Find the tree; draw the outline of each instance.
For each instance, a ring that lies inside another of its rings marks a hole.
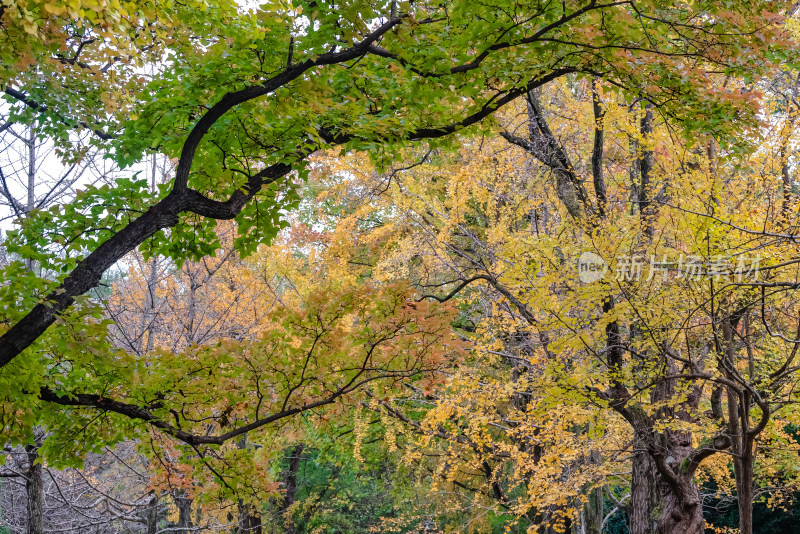
[[[146,88],[152,102],[111,115],[125,128],[110,142],[119,163],[130,163],[154,146],[179,160],[169,192],[138,217],[123,217],[103,234],[91,233],[76,242],[92,252],[62,268],[70,273],[47,298],[14,324],[0,340],[0,361],[4,366],[30,345],[82,294],[98,284],[102,273],[125,254],[154,236],[161,249],[177,257],[204,255],[215,247],[207,219],[237,219],[244,237],[266,239],[279,227],[274,188],[269,189],[314,151],[327,146],[361,147],[393,140],[435,139],[475,124],[515,98],[565,74],[583,72],[601,75],[638,93],[646,84],[648,97],[667,106],[679,94],[682,108],[705,109],[711,119],[731,106],[703,95],[699,80],[705,75],[702,65],[686,73],[689,83],[675,74],[683,62],[699,56],[709,68],[733,71],[754,67],[753,54],[738,54],[739,47],[776,49],[775,30],[747,16],[753,6],[737,5],[740,11],[697,23],[691,10],[622,3],[553,6],[548,3],[532,5],[512,16],[498,6],[487,19],[481,8],[468,3],[450,8],[411,4],[354,2],[321,11],[315,2],[290,10],[264,5],[258,13],[240,14],[223,5],[208,16],[224,19],[198,48],[180,38],[159,40],[160,26],[153,28],[159,49],[176,56]],[[13,89],[5,91],[33,110],[45,108],[44,126],[73,121],[90,126],[98,124],[96,101],[86,98],[77,103],[94,117],[72,119],[52,97],[36,92],[27,96]],[[110,79],[104,63],[90,56],[70,61],[46,49],[33,58],[51,66],[84,63],[59,80],[64,85]],[[149,205],[141,189],[121,187],[87,196],[87,208],[107,198],[106,208],[117,214],[126,195],[137,195],[141,207]],[[202,21],[186,6],[174,8],[187,21],[187,32]],[[88,229],[61,221],[61,232],[76,238]],[[69,35],[68,44],[77,42],[77,54],[97,49]],[[3,17],[18,24],[24,12],[4,9]],[[109,99],[101,83],[89,96]],[[335,67],[357,60],[356,68],[343,71]],[[681,39],[674,40],[669,30],[679,27]],[[236,244],[243,250],[250,246],[243,237]],[[89,17],[81,23],[96,32]],[[474,54],[473,49],[484,42],[485,50]],[[284,50],[285,54],[265,54],[269,50]],[[167,241],[164,228],[173,228]],[[291,196],[281,201],[290,207]]]
[[[89,530],[101,533],[126,532],[146,532],[146,514],[151,511],[157,516],[158,510],[150,508],[147,492],[147,477],[141,474],[145,467],[132,442],[127,442],[112,450],[96,455],[89,456],[83,469],[55,470],[39,463],[37,468],[43,472],[41,479],[41,511],[38,528],[46,532],[55,530],[77,534]],[[5,482],[0,492],[0,504],[3,514],[0,524],[14,533],[31,531],[31,520],[25,502],[29,502],[24,480],[29,470],[29,453],[20,447],[5,453],[5,464],[1,472]],[[32,446],[30,452],[36,453]]]
[[[575,524],[590,487],[630,485],[631,531],[648,531],[655,520],[659,532],[700,532],[704,528],[697,476],[705,468],[724,478],[718,464],[731,456],[742,532],[750,532],[757,457],[763,472],[773,470],[781,448],[797,448],[785,429],[794,419],[795,303],[780,288],[793,289],[795,264],[780,233],[762,228],[788,224],[771,219],[786,192],[770,189],[764,179],[784,180],[786,136],[772,136],[747,155],[718,155],[715,140],[707,138],[694,146],[670,135],[645,106],[632,116],[629,103],[600,85],[576,82],[529,96],[521,137],[507,124],[502,136],[523,147],[539,164],[525,160],[489,139],[465,147],[458,157],[431,156],[430,152],[410,156],[404,172],[380,176],[351,167],[338,175],[356,191],[385,192],[389,198],[368,197],[363,207],[341,225],[342,238],[375,216],[384,221],[373,234],[393,244],[366,268],[356,255],[350,269],[368,269],[378,277],[416,276],[421,291],[433,292],[430,298],[447,301],[466,291],[464,307],[473,310],[460,323],[475,344],[475,360],[454,370],[447,388],[373,406],[403,421],[411,432],[445,444],[435,450],[441,475],[452,485],[483,494],[534,524]],[[580,281],[573,263],[587,248],[612,267],[604,282]],[[621,450],[633,456],[629,483],[612,476]],[[426,420],[403,413],[410,405],[412,414],[425,408]],[[628,156],[629,136],[642,148]],[[587,193],[583,183],[592,183],[594,196]],[[637,164],[633,184],[628,169]],[[754,280],[757,270],[768,279]],[[486,283],[483,291],[468,288]]]
[[[485,119],[523,95],[530,106],[531,142],[545,140],[544,150],[531,147],[556,174],[558,194],[572,218],[589,221],[606,209],[593,205],[538,112],[537,93],[548,83],[567,76],[600,78],[629,98],[646,99],[645,120],[636,137],[645,148],[639,161],[638,205],[647,226],[656,214],[650,180],[650,114],[654,108],[686,132],[723,131],[734,116],[742,126],[755,117],[754,93],[706,82],[718,73],[755,77],[766,59],[785,58],[787,47],[773,3],[738,3],[723,10],[713,3],[676,7],[644,2],[500,4],[490,8],[465,1],[451,4],[350,2],[333,6],[315,2],[267,5],[247,14],[222,1],[200,11],[191,4],[127,5],[140,11],[116,25],[104,3],[70,23],[60,5],[34,11],[2,4],[3,28],[32,35],[20,40],[31,56],[3,79],[7,96],[17,102],[13,116],[54,137],[67,158],[78,157],[67,136],[70,127],[92,130],[94,142],[122,165],[130,165],[155,150],[177,160],[174,179],[154,195],[140,179],[122,179],[113,187],[89,187],[69,205],[33,214],[9,242],[12,251],[23,252],[60,276],[54,281],[30,277],[11,264],[2,295],[9,328],[0,338],[1,381],[14,412],[3,423],[16,440],[30,439],[31,422],[59,413],[55,405],[99,408],[110,441],[135,430],[120,415],[155,427],[193,446],[221,445],[257,426],[335,400],[371,372],[384,377],[413,375],[426,352],[394,368],[395,358],[331,373],[320,371],[320,382],[334,384],[327,397],[314,390],[307,402],[262,418],[258,410],[245,423],[228,432],[208,395],[208,381],[193,380],[189,405],[173,373],[190,369],[200,374],[213,358],[228,358],[242,346],[189,348],[179,357],[164,350],[157,359],[129,362],[125,355],[109,350],[99,309],[84,293],[98,285],[104,272],[133,249],[170,258],[176,265],[208,255],[219,249],[216,221],[234,219],[238,233],[232,248],[245,254],[285,226],[282,212],[298,204],[292,169],[305,175],[309,155],[323,148],[370,149],[380,165],[400,146],[426,138],[444,146],[447,135],[477,132]],[[412,348],[414,336],[442,338],[444,317],[432,308],[410,306],[408,289],[399,286],[305,294],[302,306],[285,306],[269,318],[271,342],[295,358],[286,369],[273,367],[267,340],[248,345],[263,372],[290,398],[298,363],[324,357],[312,350],[299,355],[282,335],[319,330],[373,350],[395,342],[356,328],[341,335],[333,295],[349,317],[377,312],[382,327],[395,332]],[[484,279],[527,320],[535,317],[491,271]],[[207,417],[218,421],[219,434],[202,433],[192,420]],[[157,73],[148,81],[136,71],[144,61],[161,62]],[[217,378],[232,385],[242,372],[234,365]],[[612,319],[606,339],[613,348],[620,333]],[[595,295],[607,308],[605,314],[617,314],[608,295]],[[411,328],[418,319],[430,320],[433,332]],[[84,412],[75,410],[70,424],[85,424]],[[307,324],[307,309],[318,311],[318,322]],[[245,391],[239,394],[225,409],[244,403]],[[133,376],[139,391],[120,387]],[[191,417],[169,420],[181,408]],[[363,302],[374,297],[378,312]],[[143,60],[124,63],[143,51]],[[161,365],[165,376],[149,374]]]
[[[52,144],[38,136],[34,127],[22,128],[9,119],[3,126],[1,137],[3,158],[0,162],[0,195],[9,215],[21,221],[36,209],[48,208],[57,203],[67,201],[74,196],[74,184],[80,180],[99,182],[109,179],[109,168],[97,159],[95,151],[84,151],[82,159],[62,168],[54,164]],[[28,502],[27,524],[29,534],[41,534],[44,527],[44,499],[45,481],[38,450],[46,436],[46,429],[36,428],[32,442],[16,448],[15,452],[27,458],[25,470],[20,476],[25,479]],[[27,272],[44,278],[51,277],[51,273],[41,272],[40,266],[31,257],[23,255],[14,259],[23,262]],[[82,144],[82,140],[76,140],[76,144]]]

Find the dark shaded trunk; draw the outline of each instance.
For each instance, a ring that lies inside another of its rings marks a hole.
[[[594,128],[594,142],[591,162],[594,186],[598,209],[598,215],[602,218],[606,215],[607,193],[603,173],[602,163],[604,150],[604,122],[605,110],[599,92],[597,79],[592,80],[593,114],[595,123]]]
[[[244,503],[240,501],[238,506],[239,518],[238,516],[236,534],[262,534],[262,527],[261,514],[255,505],[247,503]]]
[[[177,492],[173,495],[176,506],[178,510],[178,521],[176,527],[178,528],[177,532],[188,533],[192,530],[189,530],[194,526],[191,517],[191,507],[193,499],[188,497],[186,493],[181,491],[182,492]]]
[[[653,151],[649,144],[653,131],[653,120],[652,105],[648,103],[645,107],[644,115],[641,120],[640,131],[644,145],[639,154],[639,160],[640,182],[638,190],[639,196],[638,200],[640,217],[641,217],[644,225],[644,232],[648,237],[652,237],[654,232],[653,223],[653,219],[655,211],[653,203],[653,187],[651,174],[653,166]]]
[[[294,534],[296,529],[290,508],[295,503],[297,488],[297,476],[301,462],[304,444],[300,443],[291,450],[289,458],[289,467],[285,475],[285,494],[282,508],[282,512],[286,534]]]
[[[800,89],[800,73],[795,80],[791,98],[788,98],[787,118],[782,130],[779,157],[781,164],[782,193],[781,216],[786,223],[790,222],[790,210],[794,193],[794,181],[791,173],[790,160],[793,151],[789,145],[791,137],[798,115],[798,110],[795,103]]]
[[[727,390],[728,402],[728,423],[737,495],[740,534],[753,534],[753,487],[755,451],[754,439],[749,432],[749,398],[745,398],[746,405],[740,404],[737,392],[728,386]]]
[[[750,451],[745,451],[741,458],[734,458],[734,468],[736,477],[737,495],[737,499],[739,514],[739,522],[740,534],[753,534],[753,522],[753,473],[754,455],[753,455],[752,446]]]
[[[632,477],[631,534],[703,534],[705,527],[699,489],[694,481],[692,436],[690,432],[668,427],[657,432],[655,424],[659,421],[692,422],[702,394],[701,387],[692,387],[686,393],[686,398],[677,403],[673,402],[680,385],[675,379],[663,379],[652,389],[650,401],[654,404],[664,406],[651,416],[638,406],[627,407],[622,412],[634,429],[634,472]],[[668,347],[664,346],[659,355],[663,372],[669,375],[679,374]]]
[[[555,187],[557,195],[571,216],[576,219],[581,219],[586,211],[591,209],[587,193],[566,152],[549,127],[543,110],[539,102],[540,89],[527,91],[527,100],[529,142],[509,135],[503,135],[507,139],[523,147],[532,155],[551,169],[556,179]],[[599,141],[602,148],[602,135]]]
[[[694,479],[694,470],[689,468],[689,459],[694,451],[691,432],[668,428],[654,435],[655,439],[651,446],[650,454],[654,461],[661,490],[661,503],[663,507],[659,517],[656,532],[660,534],[703,534],[705,526],[699,489]],[[694,414],[698,408],[702,391],[700,386],[695,385],[688,391],[685,399],[677,403],[668,403],[656,413],[658,420],[667,421],[671,420],[689,423],[694,422]],[[652,398],[653,403],[666,402],[674,399],[681,385],[674,379],[663,380],[653,391]],[[667,346],[663,346],[664,370],[668,375],[677,375],[679,371]]]
[[[653,534],[655,530],[656,518],[656,509],[659,499],[655,465],[647,450],[647,441],[641,432],[635,432],[633,446],[634,452],[631,479],[631,503],[629,525],[630,534]]]
[[[572,529],[572,534],[602,534],[602,524],[604,516],[603,511],[604,500],[603,499],[603,492],[602,488],[595,488],[587,492],[588,499],[579,512],[579,515]]]
[[[730,381],[726,388],[728,415],[728,436],[730,440],[737,494],[740,534],[753,534],[753,487],[755,452],[755,438],[763,429],[768,417],[758,422],[755,429],[750,417],[750,408],[754,398],[748,389],[734,387],[737,358],[735,347],[735,324],[725,320],[721,326],[726,344],[723,371]],[[749,378],[753,380],[755,373],[755,364],[748,344]],[[749,319],[745,316],[745,341],[749,335]],[[760,407],[768,413],[769,408],[763,405]]]
[[[39,459],[38,451],[41,443],[25,446],[28,463],[28,467],[25,474],[26,478],[26,485],[28,534],[44,534],[43,505],[43,469]]]
[[[144,511],[144,517],[146,528],[146,534],[156,534],[158,527],[158,506],[159,504],[157,495],[152,493]]]
[[[640,160],[638,155],[639,145],[637,138],[634,136],[629,136],[629,154],[631,161],[628,171],[630,182],[630,208],[629,213],[632,217],[638,208],[639,204],[639,186],[640,164]]]

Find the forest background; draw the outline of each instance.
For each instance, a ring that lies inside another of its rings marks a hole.
[[[5,460],[0,470],[0,528],[10,533],[325,532],[762,533],[795,532],[800,464],[798,254],[797,116],[800,111],[797,6],[789,2],[535,1],[447,2],[277,1],[246,7],[228,1],[0,0],[0,83],[5,99],[0,120],[0,200],[5,216],[0,297],[0,415]]]

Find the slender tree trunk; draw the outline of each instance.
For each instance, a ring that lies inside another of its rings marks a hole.
[[[27,177],[27,193],[25,207],[25,216],[35,208],[36,165],[36,129],[32,126],[30,127],[28,140],[26,142],[28,154]],[[34,260],[30,258],[25,258],[26,268],[32,272],[36,270],[36,264]]]
[[[28,515],[28,534],[43,534],[44,530],[43,511],[43,469],[39,459],[38,451],[42,444],[45,433],[38,427],[35,431],[34,443],[25,447],[28,461],[28,468],[26,474],[27,511]],[[29,136],[27,142],[28,159],[27,174],[27,194],[25,207],[27,215],[35,206],[36,164],[36,130],[32,126],[29,131]],[[36,267],[34,260],[25,257],[26,268],[33,273]]]
[[[589,491],[588,496],[588,501],[584,506],[582,515],[583,533],[588,534],[602,534],[602,523],[604,516],[603,509],[604,501],[602,488],[596,488]]]
[[[38,451],[41,444],[37,439],[37,443],[25,447],[27,455],[28,465],[26,473],[27,517],[27,521],[28,525],[27,534],[44,534],[43,507],[43,469],[39,459]]]
[[[593,79],[592,84],[593,112],[595,124],[594,127],[594,142],[591,163],[595,193],[597,200],[598,210],[598,214],[601,218],[605,216],[607,203],[607,193],[603,173],[604,133],[604,125],[605,109],[599,93],[598,84],[598,79]]]
[[[736,473],[737,497],[739,516],[739,522],[740,534],[753,534],[753,465],[754,461],[752,444],[751,442],[749,449],[742,454],[740,458],[734,460],[734,469]]]
[[[788,101],[787,118],[781,131],[781,140],[779,154],[781,165],[782,191],[781,217],[786,224],[790,223],[790,210],[794,193],[794,185],[789,162],[792,152],[789,144],[794,127],[798,116],[798,110],[795,104],[800,88],[800,73],[795,80],[792,96]]]
[[[652,459],[647,451],[647,442],[639,431],[634,433],[634,450],[631,481],[631,509],[629,523],[630,534],[654,534],[655,521],[655,508],[659,500],[658,489],[655,473],[655,466]]]
[[[262,524],[260,510],[252,503],[239,500],[238,505],[238,514],[237,527],[234,531],[235,534],[262,534]],[[244,450],[247,449],[247,434],[245,434],[237,442],[237,448]]]
[[[158,496],[153,492],[146,506],[145,513],[146,534],[156,534],[158,527]]]
[[[639,206],[639,186],[640,164],[640,160],[638,155],[639,145],[637,138],[634,136],[629,136],[629,154],[631,161],[628,171],[630,182],[630,208],[629,213],[632,217],[636,212]]]
[[[738,390],[731,386],[726,387],[728,415],[728,435],[730,440],[737,494],[737,501],[739,513],[740,534],[753,534],[753,487],[755,451],[755,436],[751,434],[750,407],[752,399],[751,394],[746,389]],[[730,380],[734,380],[733,371],[736,367],[736,356],[734,334],[735,325],[726,321],[721,325],[725,342],[725,357],[723,369]],[[754,379],[754,361],[750,360],[750,379]],[[748,319],[745,318],[746,329]]]
[[[289,468],[286,473],[285,482],[285,495],[282,508],[284,519],[285,530],[286,534],[295,534],[296,529],[290,509],[296,498],[297,484],[297,475],[299,470],[304,444],[300,443],[295,446],[292,450],[289,463]]]
[[[653,151],[649,144],[653,131],[653,120],[652,105],[648,103],[645,107],[644,115],[641,120],[640,130],[644,146],[640,153],[639,158],[640,181],[639,190],[639,212],[643,222],[645,235],[652,237],[654,232],[653,223],[653,219],[655,212],[653,201],[653,187],[651,174],[653,166]]]

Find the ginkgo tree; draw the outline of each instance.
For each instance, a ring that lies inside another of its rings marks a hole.
[[[363,156],[328,160],[334,197],[360,199],[360,208],[339,224],[332,244],[350,270],[388,279],[412,277],[420,292],[435,300],[461,299],[464,317],[456,322],[474,346],[473,360],[451,369],[446,387],[388,399],[373,398],[367,405],[404,423],[409,444],[407,462],[422,462],[428,447],[447,500],[467,491],[498,512],[510,512],[532,528],[564,528],[577,523],[598,533],[604,520],[595,487],[628,512],[631,532],[685,532],[703,532],[704,522],[699,482],[711,478],[736,496],[741,532],[752,532],[752,504],[758,485],[794,488],[797,365],[796,255],[793,236],[797,212],[787,148],[794,138],[792,88],[783,72],[758,82],[768,89],[763,103],[770,120],[760,143],[744,153],[725,151],[711,134],[688,142],[641,100],[633,102],[600,81],[555,83],[528,96],[525,107],[504,118],[499,134],[524,152],[496,139],[462,140],[462,149],[455,155],[424,149],[410,153],[388,173],[375,173]],[[363,249],[345,246],[353,234],[363,243],[384,243],[366,262]],[[578,260],[585,251],[604,265],[588,279]],[[628,496],[613,493],[627,486]]]

